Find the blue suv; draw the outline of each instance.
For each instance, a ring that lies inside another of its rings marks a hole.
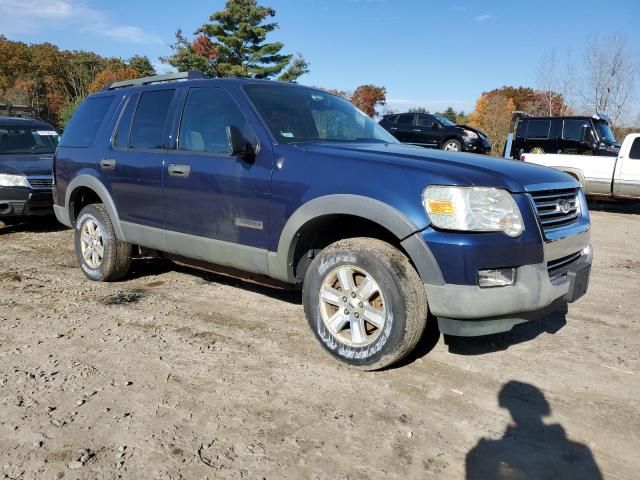
[[[587,289],[592,258],[589,214],[581,186],[568,175],[545,167],[470,154],[430,150],[403,144],[348,102],[325,91],[291,84],[249,79],[207,79],[193,72],[116,83],[89,97],[75,113],[63,135],[54,160],[54,207],[58,220],[75,230],[75,253],[86,277],[100,282],[125,278],[134,254],[149,250],[181,262],[278,285],[301,286],[304,308],[309,325],[322,346],[337,359],[357,368],[372,370],[392,364],[410,353],[423,335],[428,318],[436,318],[441,333],[470,337],[504,331],[582,296]]]

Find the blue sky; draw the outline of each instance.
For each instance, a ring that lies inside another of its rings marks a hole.
[[[554,49],[560,59],[569,54],[578,64],[588,40],[595,35],[624,34],[636,54],[640,54],[640,0],[601,1],[545,0],[525,1],[361,0],[261,0],[262,4],[275,7],[280,28],[269,38],[284,42],[286,52],[301,52],[310,63],[311,73],[301,79],[299,83],[349,90],[365,82],[386,86],[390,108],[402,110],[419,104],[433,110],[448,106],[469,111],[481,92],[505,85],[535,86],[535,71],[540,58]],[[90,49],[100,54],[127,57],[137,53],[146,54],[154,62],[168,54],[177,26],[190,35],[214,11],[223,8],[224,0],[207,1],[113,0],[106,2],[90,0],[0,0],[0,32],[11,39],[32,42],[50,41],[66,49]],[[635,102],[640,95],[639,84]]]

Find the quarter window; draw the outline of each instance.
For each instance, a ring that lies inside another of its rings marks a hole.
[[[247,136],[247,123],[244,116],[237,106],[227,93],[216,87],[207,87],[203,88],[190,88],[183,112],[178,144],[181,151],[229,154],[229,148],[226,130],[228,126],[234,125]]]
[[[534,139],[549,139],[550,124],[551,124],[550,120],[529,120],[527,130],[527,138]]]
[[[130,135],[130,147],[138,149],[157,149],[162,148],[164,127],[169,107],[174,93],[173,89],[144,92],[141,97],[136,110]]]
[[[64,132],[60,142],[60,146],[67,147],[85,148],[91,145],[104,118],[115,97],[114,95],[109,95],[90,98],[83,102],[72,117]]]

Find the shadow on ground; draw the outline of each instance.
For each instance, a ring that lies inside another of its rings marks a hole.
[[[0,219],[0,235],[22,232],[32,233],[61,231],[67,229],[67,227],[58,222],[55,216],[33,216],[12,224],[6,224]]]
[[[506,428],[502,437],[498,439],[482,438],[466,456],[466,480],[566,479],[597,480],[602,479],[602,475],[590,449],[586,445],[569,440],[564,428],[559,424],[545,424],[542,418],[551,415],[551,408],[542,391],[530,384],[517,381],[510,381],[503,386],[498,395],[499,406],[509,410],[513,421]]]
[[[588,200],[588,207],[590,211],[595,211],[630,214],[640,215],[640,201],[624,201],[618,202],[608,201]]]
[[[544,333],[554,334],[562,328],[566,323],[566,316],[568,309],[565,304],[561,308],[538,320],[532,321],[515,326],[511,331],[502,333],[477,337],[460,337],[446,336],[445,341],[451,353],[463,355],[479,355],[499,351],[503,351],[514,345],[533,340],[540,335]]]
[[[178,272],[198,278],[204,283],[212,283],[239,288],[254,293],[267,296],[275,299],[298,305],[302,305],[302,295],[300,290],[284,290],[249,282],[231,277],[205,271],[175,263],[167,259],[161,258],[140,258],[133,261],[130,273],[125,277],[124,281],[141,278],[156,276],[173,271]]]

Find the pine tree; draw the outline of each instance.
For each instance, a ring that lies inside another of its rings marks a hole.
[[[210,23],[206,23],[196,31],[196,39],[191,42],[178,30],[176,34],[176,42],[172,47],[175,54],[161,60],[181,70],[199,70],[213,77],[230,77],[275,78],[285,81],[294,81],[302,75],[308,72],[308,64],[300,54],[296,56],[280,53],[284,45],[280,42],[266,43],[267,35],[278,27],[278,23],[266,21],[275,16],[275,9],[258,5],[257,0],[228,0],[224,10],[213,13],[210,18]]]

